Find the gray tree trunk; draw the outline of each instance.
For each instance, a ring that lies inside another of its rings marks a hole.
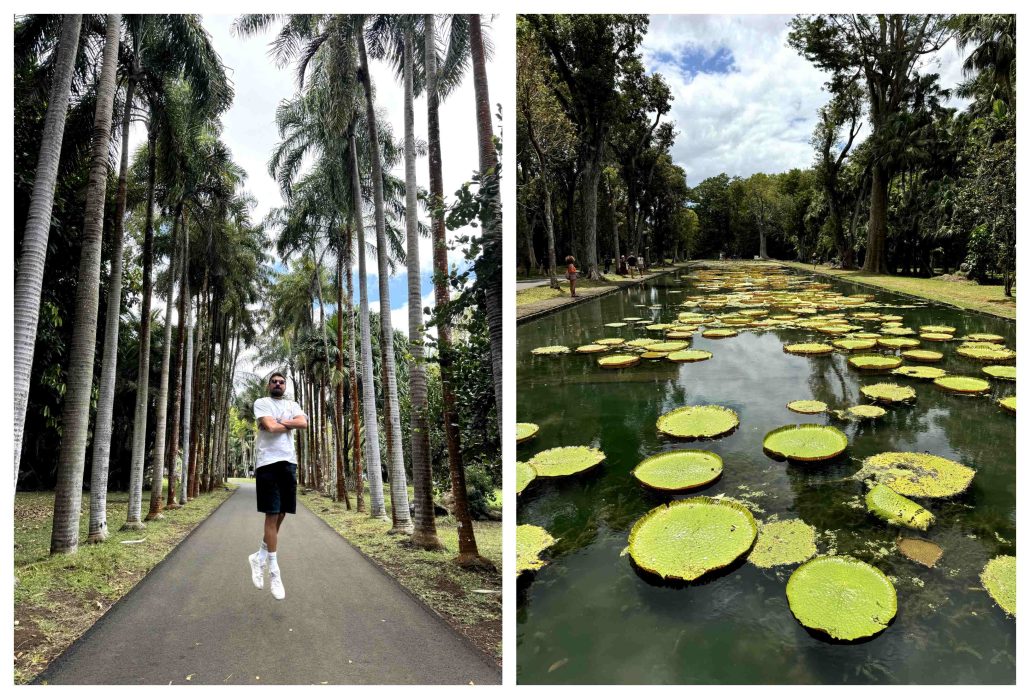
[[[57,49],[57,64],[48,102],[36,172],[15,283],[13,341],[14,367],[13,373],[14,393],[13,429],[14,445],[14,486],[18,480],[24,428],[38,321],[40,300],[54,195],[62,145],[72,78],[78,46],[82,15],[66,15],[62,22],[62,31]]]
[[[129,135],[135,79],[130,77],[127,82],[122,121],[122,137],[115,216],[113,226],[111,261],[101,373],[96,419],[94,429],[90,499],[90,522],[87,543],[98,543],[106,540],[108,533],[106,521],[106,500],[108,484],[110,450],[120,321],[124,219],[126,206]]]
[[[411,452],[415,507],[412,544],[428,550],[439,550],[443,548],[436,531],[430,451],[428,409],[428,393],[424,355],[424,332],[421,293],[421,276],[419,252],[416,167],[415,158],[413,74],[414,46],[411,29],[404,33],[404,141],[406,206],[405,213],[407,250],[409,350],[412,358],[409,367],[409,392],[411,404]],[[426,45],[426,52],[435,51],[435,47]]]
[[[192,406],[193,361],[193,330],[191,300],[187,275],[182,292],[185,296],[185,314],[184,319],[187,331],[185,359],[186,363],[183,386],[184,394],[183,399],[182,470],[180,478],[179,501],[180,506],[187,504],[188,500],[188,486],[190,463],[190,449]]]
[[[64,408],[62,415],[62,436],[58,465],[51,546],[51,554],[76,552],[78,546],[83,477],[87,444],[98,316],[102,237],[113,107],[116,87],[118,49],[120,37],[121,14],[111,14],[106,16],[106,31],[102,66],[97,93],[97,103],[92,137],[89,179],[86,198],[81,255],[76,293],[76,303]]]
[[[383,197],[382,162],[378,139],[378,132],[366,49],[363,34],[359,32],[357,38],[365,95],[366,116],[368,125],[377,246],[379,295],[380,299],[381,350],[383,355],[383,378],[384,407],[386,415],[387,442],[393,521],[392,533],[410,534],[413,530],[410,514],[404,465],[397,388],[390,301],[388,258]]]

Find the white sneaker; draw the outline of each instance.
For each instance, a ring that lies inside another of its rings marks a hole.
[[[259,589],[263,589],[264,583],[263,564],[258,553],[253,553],[248,558],[252,574],[252,581],[255,587]]]
[[[270,587],[273,597],[280,600],[285,598],[285,593],[281,578],[280,572],[276,570],[269,573]]]

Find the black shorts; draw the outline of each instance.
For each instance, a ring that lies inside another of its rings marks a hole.
[[[258,467],[255,473],[257,500],[257,510],[266,514],[296,513],[296,505],[297,465],[286,461],[281,461]]]

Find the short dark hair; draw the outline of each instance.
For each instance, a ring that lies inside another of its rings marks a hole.
[[[277,371],[271,374],[268,378],[268,383],[270,384],[273,378],[277,376],[281,378],[285,381],[287,380],[287,379],[284,374],[281,373]]]
[[[573,263],[575,262],[575,258],[571,255],[570,255],[565,258],[565,262],[568,263]]]

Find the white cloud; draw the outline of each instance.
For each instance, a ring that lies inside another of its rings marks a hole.
[[[756,172],[780,172],[796,167],[810,167],[813,155],[809,140],[816,121],[816,112],[829,98],[822,86],[828,77],[787,45],[789,15],[653,15],[642,48],[646,68],[663,74],[671,87],[674,99],[671,115],[679,135],[671,151],[674,161],[685,168],[691,186],[722,172],[745,177]],[[693,73],[679,66],[676,59],[685,52],[711,55],[722,49],[731,52],[734,69],[728,73]],[[923,67],[940,73],[943,87],[951,87],[959,80],[961,58],[949,43]],[[965,102],[952,99],[951,106],[962,107]],[[866,125],[859,140],[870,132]]]
[[[404,305],[391,311],[391,319],[394,330],[402,332],[405,336],[409,336],[409,310],[410,306],[405,297]],[[435,300],[434,293],[432,291],[421,297],[421,306],[423,309],[428,308],[435,308]],[[435,338],[437,335],[435,326],[426,330],[427,334]],[[428,317],[423,312],[423,322],[428,321]]]

